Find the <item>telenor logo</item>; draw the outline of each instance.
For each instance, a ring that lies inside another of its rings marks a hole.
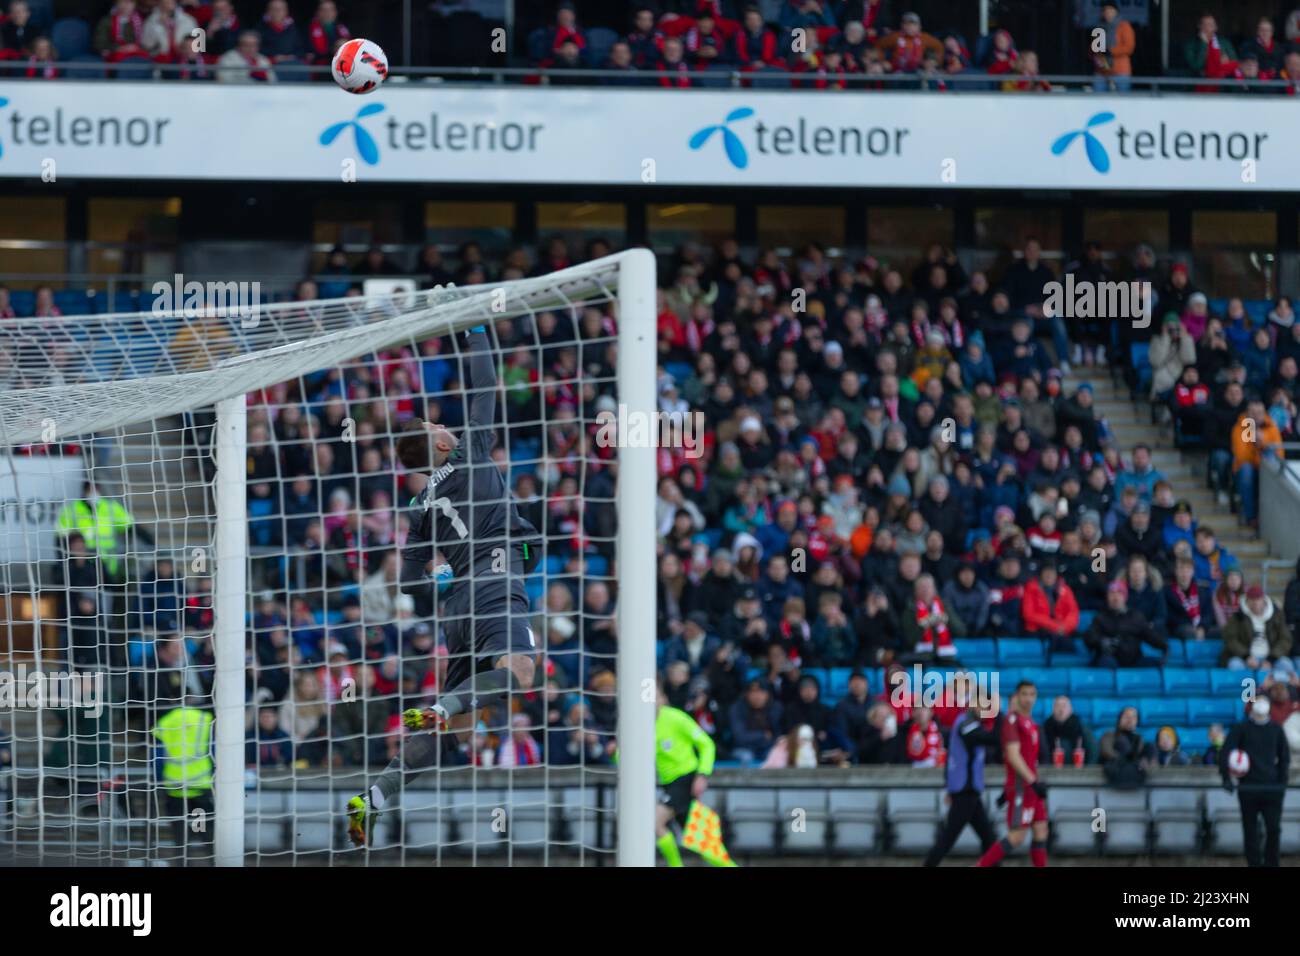
[[[329,146],[347,129],[352,128],[355,148],[358,156],[367,164],[374,165],[379,162],[379,149],[373,136],[361,126],[360,119],[382,112],[385,108],[383,104],[373,103],[364,106],[358,111],[353,119],[332,125],[321,133],[319,141],[322,146]]]
[[[741,139],[729,128],[729,124],[754,115],[754,109],[747,107],[740,107],[727,114],[723,123],[702,128],[691,137],[689,145],[692,150],[700,150],[716,132],[721,134],[725,152],[732,165],[738,169],[746,168],[749,161],[748,153]]]
[[[1077,138],[1082,137],[1085,147],[1085,152],[1092,167],[1099,173],[1108,173],[1110,166],[1110,156],[1098,138],[1090,132],[1095,127],[1115,120],[1115,113],[1106,111],[1094,114],[1088,121],[1085,127],[1066,133],[1055,140],[1051,148],[1053,155],[1061,156]]]
[[[6,98],[0,97],[0,109],[7,105],[9,101]],[[0,141],[0,156],[3,156],[3,143],[4,142]]]

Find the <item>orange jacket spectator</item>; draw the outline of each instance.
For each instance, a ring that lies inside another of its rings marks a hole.
[[[1132,76],[1132,57],[1136,48],[1135,32],[1131,24],[1117,16],[1114,22],[1113,38],[1109,41],[1107,50],[1103,53],[1097,54],[1094,58],[1100,71],[1112,76]]]
[[[1259,467],[1263,453],[1267,449],[1276,449],[1281,443],[1282,439],[1280,429],[1266,413],[1261,416],[1250,426],[1248,413],[1242,413],[1234,427],[1232,435],[1233,471],[1237,471],[1245,464]]]
[[[1037,578],[1031,578],[1025,586],[1022,602],[1022,616],[1027,634],[1048,634],[1066,636],[1072,635],[1079,629],[1079,607],[1073,592],[1064,581],[1058,580],[1056,585],[1057,597],[1053,608],[1043,587]]]
[[[927,51],[934,52],[937,57],[942,58],[944,51],[942,42],[932,35],[919,29],[919,20],[915,20],[913,28],[905,25],[905,29],[889,33],[880,39],[875,45],[893,72],[914,72],[920,68]]]

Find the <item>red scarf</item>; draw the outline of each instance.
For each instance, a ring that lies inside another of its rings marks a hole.
[[[57,76],[57,71],[53,61],[46,60],[42,61],[33,56],[28,61],[28,67],[25,74],[28,79],[35,78],[52,79]],[[9,312],[10,316],[12,316],[12,311]]]
[[[256,56],[251,56],[241,53],[248,64],[250,68],[249,77],[254,80],[261,81],[268,81],[268,76],[267,71],[261,68],[258,60]]]
[[[114,47],[137,45],[142,34],[142,20],[138,13],[133,12],[125,16],[119,15],[113,15],[110,23],[112,43]],[[131,37],[127,38],[125,28],[128,21],[131,29]]]
[[[921,36],[909,37],[900,32],[896,45],[893,61],[896,70],[905,72],[917,69],[921,64],[924,48]]]
[[[351,39],[351,35],[346,26],[336,20],[332,26],[334,31],[332,38],[330,33],[318,18],[313,18],[310,24],[309,35],[310,44],[315,53],[321,56],[327,55],[330,51],[334,41]]]
[[[935,648],[950,646],[952,642],[951,633],[946,623],[939,623],[926,628],[919,643]],[[945,610],[941,599],[937,595],[928,605],[920,601],[916,601],[915,612],[918,625],[926,618],[936,614],[942,614]]]
[[[1173,586],[1173,591],[1180,604],[1194,627],[1200,625],[1201,616],[1199,595],[1196,583],[1193,580],[1186,591],[1181,590],[1175,582]]]

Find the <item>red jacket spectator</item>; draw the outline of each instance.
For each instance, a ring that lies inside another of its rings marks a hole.
[[[1079,607],[1071,588],[1063,581],[1057,580],[1055,584],[1055,603],[1050,600],[1044,587],[1038,578],[1033,578],[1025,586],[1022,601],[1022,615],[1026,633],[1033,635],[1050,635],[1071,636],[1077,631],[1079,623]]]
[[[587,44],[584,36],[577,24],[573,3],[566,0],[559,5],[556,14],[556,23],[546,30],[544,46],[546,53],[556,53],[564,43],[571,41],[576,44],[580,51],[585,51]]]
[[[1019,54],[1014,44],[1013,39],[1008,31],[999,28],[993,35],[992,46],[986,64],[986,71],[992,75],[1001,75],[1015,72],[1019,58]]]
[[[311,20],[308,33],[309,58],[313,63],[324,64],[330,63],[338,43],[350,39],[351,34],[347,27],[338,20],[337,8],[333,0],[323,0],[318,6],[316,16]]]
[[[1190,385],[1179,382],[1174,391],[1175,402],[1181,409],[1201,405],[1205,405],[1209,402],[1210,394],[1209,389],[1204,383],[1198,382],[1194,385]]]
[[[762,23],[761,15],[755,13],[747,16],[744,28],[736,32],[734,46],[734,58],[746,70],[758,69],[764,66],[780,67],[780,59],[777,53],[777,42],[775,34]],[[749,29],[752,22],[757,22],[757,29]]]
[[[712,65],[730,63],[731,57],[727,44],[712,15],[708,14],[700,17],[692,27],[683,33],[681,38],[685,52],[695,68],[706,68]]]

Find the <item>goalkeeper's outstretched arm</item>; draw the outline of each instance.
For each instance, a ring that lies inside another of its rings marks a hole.
[[[485,326],[476,326],[467,333],[469,356],[468,364],[469,368],[468,381],[472,395],[469,405],[469,419],[471,441],[481,436],[492,437],[491,429],[495,426],[497,381],[495,364]]]

